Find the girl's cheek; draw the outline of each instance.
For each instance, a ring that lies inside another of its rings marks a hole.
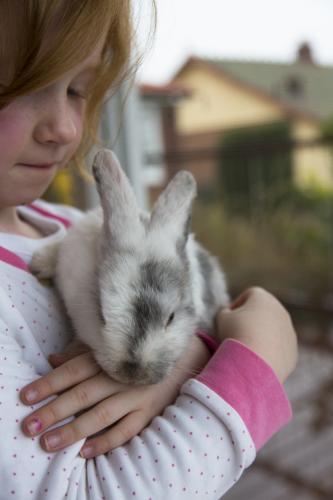
[[[76,136],[75,144],[73,144],[73,148],[76,150],[80,144],[82,139],[84,127],[84,117],[80,114],[78,114],[75,118],[75,125],[77,133],[77,138]]]
[[[0,149],[3,157],[19,152],[19,149],[25,137],[27,128],[27,118],[24,113],[20,113],[11,106],[8,107],[0,111]]]
[[[83,120],[84,119],[80,120],[77,127],[78,133],[77,139],[78,145],[79,145],[82,139],[83,131]]]
[[[84,101],[80,103],[78,109],[77,108],[75,117],[77,122],[77,126],[81,129],[81,135],[84,128],[84,124],[86,119],[86,105]]]

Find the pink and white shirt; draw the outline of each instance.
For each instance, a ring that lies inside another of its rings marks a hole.
[[[291,418],[291,409],[284,390],[270,367],[254,353],[239,342],[228,340],[219,346],[202,372],[184,384],[176,401],[164,411],[163,415],[155,418],[149,426],[127,444],[97,458],[85,460],[79,455],[84,439],[55,454],[48,454],[40,447],[38,439],[25,437],[20,428],[21,421],[34,409],[44,404],[27,407],[20,402],[19,395],[21,388],[53,369],[48,362],[48,354],[62,351],[71,339],[72,334],[62,306],[53,289],[42,284],[29,273],[27,266],[34,251],[39,247],[62,238],[65,233],[68,219],[74,221],[82,216],[81,212],[72,208],[39,201],[32,207],[18,207],[21,216],[40,228],[45,236],[38,240],[0,232],[0,500],[58,500],[62,499],[125,500],[135,498],[139,500],[218,499],[238,480],[244,470],[253,462],[257,450]]]

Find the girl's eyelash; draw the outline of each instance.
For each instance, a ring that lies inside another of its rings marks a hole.
[[[86,99],[86,96],[82,93],[78,91],[71,87],[67,89],[69,90],[68,91],[71,96],[83,99]]]

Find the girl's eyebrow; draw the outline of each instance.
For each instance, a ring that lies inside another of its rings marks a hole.
[[[89,74],[89,73],[93,74],[94,73],[98,70],[99,66],[99,64],[93,64],[83,69],[79,72],[80,75],[85,74]]]
[[[73,78],[76,81],[81,82],[84,84],[89,84],[93,81],[95,76],[97,77],[98,67],[99,66],[96,66],[92,67],[86,68],[76,74]]]

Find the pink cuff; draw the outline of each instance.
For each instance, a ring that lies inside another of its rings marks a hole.
[[[292,417],[292,410],[285,391],[271,367],[261,358],[250,349],[240,342],[228,338],[221,345],[202,371],[196,378],[215,392],[236,410],[245,423],[258,450],[284,425],[289,422]]]

